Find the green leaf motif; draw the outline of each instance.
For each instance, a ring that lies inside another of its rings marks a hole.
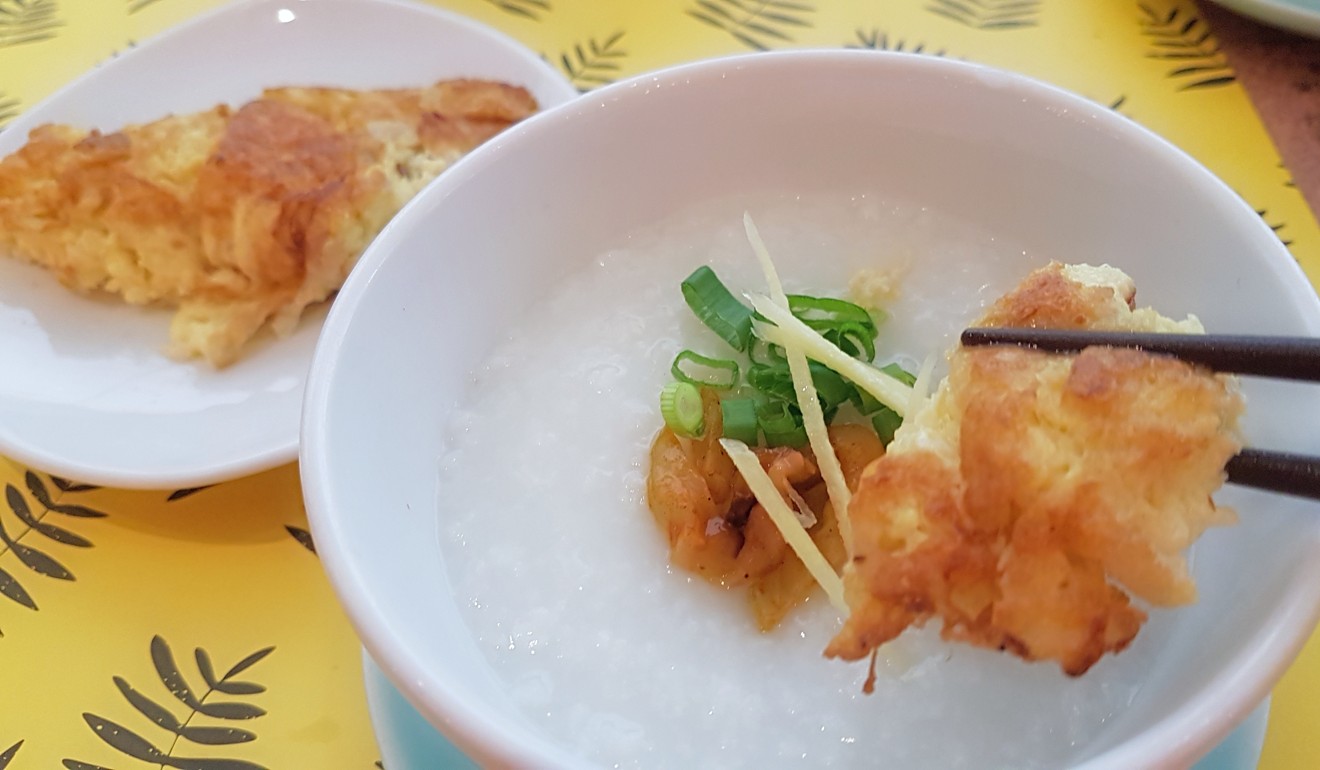
[[[1037,26],[1041,0],[933,0],[926,8],[929,12],[974,29],[997,31],[1018,29]]]
[[[2,753],[0,753],[0,770],[4,770],[12,761],[23,744],[24,740],[20,740],[11,746]]]
[[[225,681],[236,675],[243,672],[263,659],[273,652],[275,648],[272,645],[252,653],[241,660],[231,667],[224,677]]]
[[[45,40],[55,36],[55,30],[63,24],[58,17],[58,10],[55,0],[0,0],[0,48]]]
[[[546,0],[486,0],[493,6],[507,13],[529,19],[533,21],[540,21],[542,14],[552,11],[551,3]]]
[[[809,19],[816,9],[812,5],[794,0],[695,0],[694,6],[686,11],[687,15],[712,27],[722,30],[739,42],[754,50],[769,50],[775,43],[790,43],[794,41],[791,31],[796,28],[808,28],[813,26]]]
[[[186,498],[210,488],[215,485],[208,485],[199,487],[180,489],[173,491],[167,498],[167,502],[171,502]]]
[[[1192,91],[1223,86],[1235,82],[1236,78],[1225,56],[1202,19],[1193,13],[1186,13],[1176,3],[1161,11],[1146,3],[1139,3],[1143,33],[1150,39],[1150,48],[1146,54],[1147,58],[1170,61],[1174,66],[1166,72],[1166,77],[1179,82],[1178,91]]]
[[[134,689],[127,681],[120,677],[114,676],[113,681],[125,697],[139,712],[158,725],[177,735],[184,725],[167,709]]]
[[[286,525],[285,529],[296,541],[312,553],[316,554],[316,548],[311,533],[305,529],[291,525]]]
[[[1257,209],[1256,212],[1265,222],[1280,240],[1285,247],[1290,247],[1293,241],[1284,237],[1281,231],[1287,227],[1286,223],[1281,222],[1275,223],[1270,221],[1267,209]]]
[[[190,710],[182,716],[134,687],[122,677],[113,677],[114,685],[134,709],[148,721],[174,736],[168,748],[163,750],[143,735],[126,726],[92,713],[83,713],[84,722],[105,742],[127,756],[162,767],[178,768],[182,770],[267,770],[262,766],[243,759],[221,758],[192,758],[174,755],[180,739],[197,745],[216,746],[233,746],[253,741],[258,737],[254,732],[236,727],[192,724],[198,715],[230,720],[252,719],[264,715],[265,710],[253,704],[240,702],[209,702],[213,693],[252,694],[265,691],[265,687],[254,683],[234,681],[232,677],[250,668],[273,652],[275,647],[262,648],[241,659],[222,677],[217,678],[209,653],[201,648],[195,648],[195,658],[202,677],[207,683],[207,688],[200,696],[190,687],[178,666],[170,646],[160,635],[153,637],[150,646],[152,661],[161,682],[169,692]],[[63,759],[63,765],[69,770],[95,770],[96,766],[72,759]]]
[[[173,654],[165,640],[161,636],[157,635],[152,638],[150,646],[152,661],[159,678],[173,696],[191,709],[198,710],[202,704],[196,695],[192,692],[175,662]]]
[[[34,610],[38,609],[35,602],[23,587],[10,573],[0,567],[0,593],[19,604]]]
[[[168,757],[146,739],[129,729],[112,721],[90,713],[83,713],[83,719],[98,737],[121,752],[137,759],[158,764],[164,764]]]
[[[917,54],[926,54],[941,57],[946,55],[946,49],[928,49],[925,43],[908,44],[906,40],[900,39],[890,40],[888,34],[875,27],[868,31],[860,27],[855,30],[855,40],[845,43],[845,48],[890,51]]]
[[[4,525],[0,521],[0,543],[4,543],[5,549],[0,551],[0,555],[9,552],[13,553],[25,566],[34,571],[52,578],[64,580],[74,580],[73,575],[61,564],[53,558],[39,550],[22,544],[15,538],[11,537]],[[9,484],[6,491],[18,494],[16,489]],[[13,505],[12,497],[9,502]]]
[[[84,538],[60,527],[45,522],[33,515],[29,506],[18,490],[11,485],[6,485],[6,500],[13,513],[30,529],[58,542],[79,547],[90,547],[92,544]]]
[[[257,736],[252,732],[236,728],[225,727],[183,726],[180,731],[181,736],[197,744],[210,745],[230,745],[254,741]]]
[[[627,52],[621,48],[620,43],[625,33],[620,30],[602,42],[592,37],[585,46],[580,43],[574,45],[571,51],[561,52],[559,59],[561,67],[574,86],[581,92],[586,92],[595,87],[613,82],[617,74],[621,69],[621,60],[627,57]]]
[[[49,476],[53,483],[63,492],[81,492],[95,490],[101,488],[99,486],[71,481],[54,475]]]

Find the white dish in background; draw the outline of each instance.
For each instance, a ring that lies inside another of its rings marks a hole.
[[[1212,0],[1220,5],[1264,23],[1316,38],[1320,38],[1320,0]]]
[[[1249,206],[1184,152],[1099,105],[1018,75],[940,58],[871,52],[801,51],[752,55],[685,65],[604,87],[506,134],[506,142],[479,150],[425,192],[378,239],[330,312],[309,376],[301,453],[304,495],[323,566],[372,658],[424,717],[479,764],[546,767],[587,765],[562,732],[551,735],[537,697],[588,692],[557,667],[546,682],[512,682],[492,661],[507,649],[601,667],[619,692],[674,704],[679,726],[711,720],[695,692],[733,688],[761,707],[761,686],[798,692],[819,682],[762,677],[730,683],[721,670],[730,646],[712,630],[699,645],[683,647],[668,629],[720,601],[721,594],[666,570],[663,539],[631,490],[610,499],[632,529],[627,543],[576,528],[574,549],[533,542],[565,563],[554,575],[536,571],[522,532],[543,533],[579,504],[600,507],[600,477],[625,471],[526,464],[528,446],[578,459],[563,449],[615,418],[562,404],[559,432],[543,428],[557,417],[541,403],[520,404],[525,439],[502,453],[509,464],[490,497],[560,474],[562,489],[533,507],[465,505],[508,531],[509,548],[491,548],[485,531],[463,558],[438,512],[457,497],[438,487],[454,412],[474,402],[473,383],[549,368],[574,379],[603,411],[622,399],[626,378],[584,376],[599,348],[636,332],[633,316],[598,319],[598,337],[550,366],[514,356],[490,368],[488,357],[511,338],[533,336],[576,308],[586,317],[603,307],[559,302],[548,315],[538,304],[584,274],[601,275],[611,250],[637,258],[649,228],[710,203],[711,216],[776,195],[791,215],[796,198],[823,192],[842,200],[898,199],[995,235],[993,265],[969,249],[965,269],[936,272],[918,247],[905,288],[947,283],[928,303],[963,304],[985,276],[1001,291],[1050,258],[1116,264],[1134,275],[1142,301],[1176,316],[1195,311],[1212,331],[1320,334],[1320,301],[1285,248]],[[1186,767],[1215,747],[1260,704],[1311,633],[1320,610],[1320,521],[1311,502],[1228,488],[1220,499],[1244,512],[1240,525],[1207,533],[1193,554],[1202,599],[1193,606],[1157,611],[1129,650],[1105,659],[1081,680],[1069,680],[1053,668],[966,647],[924,647],[934,668],[978,658],[977,681],[954,682],[922,673],[912,683],[930,743],[900,733],[878,751],[946,767],[955,759],[990,764],[962,741],[973,732],[1021,754],[1028,731],[1049,750],[1003,766]],[[1315,453],[1320,426],[1310,385],[1248,381],[1248,437],[1256,446]],[[1105,719],[1086,721],[1080,741],[1069,740],[1069,712],[1052,694],[1072,681],[1133,688]],[[473,615],[504,619],[506,609],[566,571],[597,571],[534,617],[513,615],[503,639],[475,633]],[[827,718],[777,713],[771,719],[718,721],[742,740],[794,738]],[[520,587],[474,601],[450,567],[485,558]],[[609,619],[574,629],[577,646],[538,633],[547,616],[560,627],[621,592],[632,602]],[[797,222],[779,218],[759,223],[787,281],[809,282],[779,245]],[[655,253],[682,276],[716,247],[705,240]],[[633,555],[653,567],[645,587],[622,582],[605,568]],[[650,763],[665,767],[673,749],[640,724]],[[648,412],[619,414],[617,423],[659,425],[651,406],[657,387],[643,395]],[[588,729],[609,720],[598,703],[585,702]],[[637,368],[653,368],[657,343],[637,349]],[[900,698],[878,728],[909,720]],[[877,691],[902,692],[910,680],[891,674]],[[657,615],[655,584],[668,580],[662,595],[673,600]],[[644,448],[616,462],[643,468]],[[925,253],[951,254],[948,242],[931,243]],[[673,692],[678,673],[698,686]],[[856,253],[896,245],[851,243]],[[995,732],[1001,722],[1022,726],[1022,732]],[[819,254],[840,254],[824,236]],[[776,643],[746,646],[749,657]]]
[[[177,362],[164,355],[171,310],[129,307],[116,299],[83,297],[67,290],[41,270],[3,256],[0,271],[0,454],[60,475],[117,487],[176,488],[217,482],[295,460],[304,377],[325,311],[313,308],[288,339],[262,338],[238,363],[217,372],[203,362]],[[232,4],[183,25],[106,62],[31,109],[0,132],[0,156],[17,150],[35,126],[49,121],[110,130],[170,114],[202,110],[220,102],[238,104],[258,96],[263,87],[306,84],[365,88],[419,86],[444,78],[481,76],[526,86],[544,108],[560,104],[577,94],[561,74],[511,38],[457,15],[414,4],[381,0],[255,0]]]

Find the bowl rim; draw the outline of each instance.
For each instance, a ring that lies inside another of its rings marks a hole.
[[[925,71],[967,83],[991,81],[1003,93],[1055,104],[1086,114],[1088,123],[1114,133],[1137,152],[1158,157],[1208,194],[1252,213],[1260,243],[1268,244],[1260,264],[1285,285],[1287,297],[1320,333],[1320,300],[1307,277],[1279,239],[1232,188],[1188,153],[1142,125],[1074,92],[1023,74],[977,63],[901,52],[806,48],[712,57],[646,72],[610,84],[531,118],[507,131],[499,142],[478,149],[453,166],[400,212],[369,248],[333,306],[315,350],[304,401],[300,465],[309,520],[332,586],[371,656],[417,710],[474,759],[514,765],[545,765],[548,755],[561,764],[575,761],[561,749],[514,726],[506,717],[485,718],[466,707],[426,665],[388,633],[389,618],[374,601],[334,511],[337,506],[324,438],[332,378],[353,313],[374,276],[425,212],[426,199],[448,197],[489,164],[495,153],[537,142],[542,133],[559,131],[582,115],[583,97],[605,106],[628,101],[627,93],[643,82],[660,81],[667,85],[705,87],[729,70],[757,70],[760,77],[783,68],[865,66]],[[1094,770],[1140,766],[1177,767],[1190,765],[1250,714],[1296,657],[1320,618],[1320,558],[1299,564],[1271,619],[1272,628],[1256,647],[1243,650],[1194,697],[1148,726],[1136,737],[1083,761],[1079,767]],[[1309,533],[1307,547],[1320,555],[1320,530]]]

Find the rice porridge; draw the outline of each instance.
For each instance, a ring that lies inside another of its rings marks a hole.
[[[861,693],[867,666],[823,659],[821,652],[841,621],[819,592],[768,635],[758,632],[740,593],[725,591],[668,565],[667,545],[644,502],[649,445],[662,424],[656,401],[677,351],[719,352],[724,344],[692,316],[678,286],[697,265],[710,264],[734,293],[765,290],[763,279],[742,230],[743,209],[754,216],[788,291],[841,297],[860,268],[908,269],[877,340],[877,365],[896,359],[911,364],[948,348],[977,310],[1008,288],[990,276],[1017,276],[1062,255],[1036,255],[938,213],[874,197],[818,194],[717,201],[674,215],[604,252],[550,290],[471,378],[467,399],[447,427],[437,487],[441,545],[457,598],[474,637],[518,708],[547,735],[596,764],[618,767],[1053,767],[1085,755],[1085,747],[1133,697],[1165,634],[1158,612],[1128,651],[1103,661],[1084,677],[1071,680],[1053,663],[1028,664],[1011,656],[940,642],[936,627],[909,633],[884,649],[874,695]]]

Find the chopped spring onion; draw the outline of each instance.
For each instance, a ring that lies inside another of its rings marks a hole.
[[[897,362],[880,367],[881,371],[902,382],[910,386],[915,385],[917,379],[916,375],[902,368]]]
[[[767,446],[780,446],[801,447],[808,443],[808,437],[799,416],[793,413],[786,401],[774,401],[763,405],[757,411],[758,421],[765,438]]]
[[[763,507],[786,541],[818,584],[822,587],[832,605],[840,612],[845,614],[849,611],[844,598],[843,583],[781,496],[756,456],[744,443],[722,438],[720,442],[758,501]]]
[[[728,389],[736,386],[739,380],[739,367],[736,361],[728,359],[717,359],[704,356],[686,348],[676,356],[671,366],[671,372],[677,381],[696,386],[707,386],[719,389]],[[684,364],[691,364],[687,368]]]
[[[854,357],[860,357],[869,362],[875,358],[875,343],[876,329],[858,323],[848,322],[822,332],[825,337],[846,353]]]
[[[762,323],[757,325],[758,333],[766,341],[783,346],[786,342],[799,344],[807,356],[824,364],[866,391],[881,403],[902,414],[907,410],[911,399],[912,388],[889,375],[844,353],[818,333],[764,296],[752,296],[751,300],[756,309],[774,325]]]
[[[748,444],[755,444],[758,436],[757,406],[755,400],[751,398],[729,398],[721,401],[722,428],[722,436]]]
[[[660,393],[660,410],[665,423],[675,434],[687,437],[699,437],[704,430],[704,417],[702,399],[700,391],[695,385],[684,382],[670,382]]]
[[[773,365],[752,364],[747,373],[747,384],[771,398],[797,404],[797,393],[787,361]],[[819,362],[809,361],[809,369],[823,409],[827,411],[833,411],[844,402],[854,398],[856,389],[840,375]]]
[[[848,509],[851,497],[838,459],[828,435],[826,420],[815,382],[804,350],[797,340],[784,340],[781,344],[787,359],[797,403],[802,415],[803,430],[814,454],[837,518],[841,537],[850,559],[853,551],[851,523]],[[783,292],[778,275],[770,256],[749,214],[744,213],[744,222],[749,240],[762,266],[776,310],[797,321],[792,312],[792,302]],[[861,308],[841,300],[815,299],[804,309],[835,314],[846,313],[866,313]],[[834,404],[848,398],[844,387]],[[771,437],[767,431],[767,442]]]
[[[700,266],[681,283],[681,290],[686,302],[701,322],[738,351],[746,351],[752,338],[751,310],[732,295],[709,266]]]
[[[886,446],[892,442],[895,432],[904,420],[893,410],[876,402],[872,401],[874,408],[868,409],[858,406],[864,414],[874,411],[872,418],[872,425],[881,440]],[[903,368],[897,363],[891,363],[881,367],[881,371],[908,385],[916,384],[917,377]]]
[[[797,318],[852,356],[864,356],[867,361],[873,360],[875,354],[874,339],[878,331],[875,323],[870,314],[862,307],[846,300],[802,295],[788,295],[789,308]]]
[[[872,416],[872,425],[883,444],[887,446],[892,442],[896,431],[901,425],[903,420],[897,413],[887,407],[883,407]]]

